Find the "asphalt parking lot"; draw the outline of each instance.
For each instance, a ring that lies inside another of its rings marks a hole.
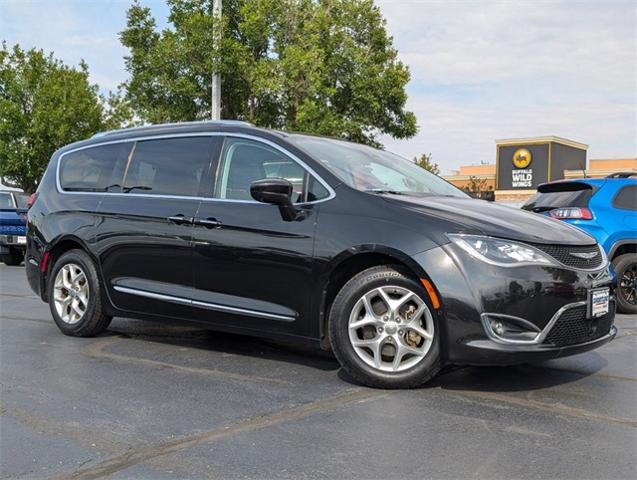
[[[350,383],[331,356],[256,339],[216,333],[182,325],[161,325],[116,317],[106,335],[82,340],[61,335],[51,319],[47,306],[31,293],[22,268],[0,265],[0,478],[120,479],[129,478],[175,479],[194,478],[579,478],[634,478],[637,468],[637,318],[618,316],[619,338],[597,351],[532,366],[458,369],[443,375],[427,388],[408,391],[376,391]]]

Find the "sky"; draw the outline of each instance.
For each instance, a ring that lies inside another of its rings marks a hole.
[[[408,97],[407,108],[417,114],[419,133],[409,140],[382,139],[387,149],[408,157],[430,152],[443,173],[450,173],[461,165],[495,162],[495,140],[503,138],[556,135],[589,144],[588,159],[637,157],[637,4],[633,1],[584,1],[542,2],[485,1],[375,0],[387,22],[387,28],[402,61],[409,66],[412,78],[407,88]],[[125,13],[131,0],[0,0],[0,40],[51,51],[66,63],[77,65],[82,58],[89,64],[91,82],[99,84],[102,93],[114,89],[127,78],[123,57],[128,51],[119,43],[118,34],[125,26]],[[168,10],[163,0],[141,0],[142,4],[150,7],[159,25],[166,26]]]

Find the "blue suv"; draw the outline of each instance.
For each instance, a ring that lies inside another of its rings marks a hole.
[[[637,313],[637,172],[614,173],[605,178],[587,178],[546,183],[539,186],[537,194],[527,201],[522,208],[570,223],[594,237],[603,248],[614,267],[618,279],[617,300],[618,310],[623,313]]]

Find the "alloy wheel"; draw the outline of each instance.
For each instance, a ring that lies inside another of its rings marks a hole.
[[[76,264],[69,263],[64,265],[57,273],[54,284],[54,303],[58,315],[66,324],[75,324],[81,320],[86,312],[88,305],[90,293],[88,279],[81,267]]]
[[[421,297],[407,288],[396,286],[385,286],[372,289],[363,295],[356,303],[351,312],[348,325],[350,343],[358,357],[368,365],[381,371],[395,373],[404,371],[414,366],[424,359],[432,344],[434,336],[434,324],[431,312]]]
[[[637,305],[637,263],[632,263],[624,272],[619,282],[620,292],[623,298],[629,303],[633,305]]]

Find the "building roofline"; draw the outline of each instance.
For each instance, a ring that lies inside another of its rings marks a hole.
[[[501,139],[496,139],[495,141],[497,146],[524,145],[533,144],[556,143],[584,150],[588,150],[588,145],[583,143],[556,136],[542,136],[538,137],[515,138]]]

